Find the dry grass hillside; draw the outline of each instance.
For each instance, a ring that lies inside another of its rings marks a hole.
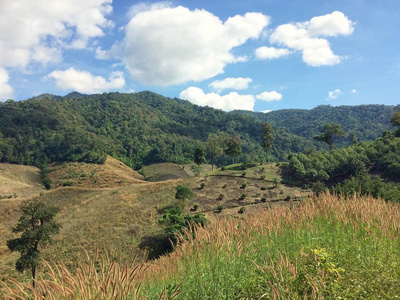
[[[52,181],[52,189],[64,186],[86,187],[95,188],[108,188],[122,186],[126,186],[133,184],[142,183],[144,179],[143,176],[138,173],[121,162],[109,156],[108,157],[103,165],[80,163],[70,163],[54,164],[49,167],[50,171],[49,177]]]
[[[31,166],[17,165],[4,163],[0,165],[0,199],[22,199],[34,197],[39,195],[44,190],[43,185],[40,178],[39,169],[35,167]]]
[[[52,181],[52,189],[44,192],[40,185],[39,170],[33,168],[37,184],[39,188],[37,193],[31,196],[38,196],[41,192],[41,200],[61,208],[56,220],[62,225],[60,233],[54,237],[54,242],[42,250],[43,257],[50,261],[60,261],[69,266],[75,266],[76,262],[85,255],[83,249],[92,254],[98,249],[102,252],[106,249],[112,259],[126,264],[136,257],[137,262],[143,262],[149,257],[157,257],[168,244],[164,234],[164,230],[159,223],[164,208],[177,204],[175,197],[177,185],[181,184],[190,187],[194,194],[193,198],[186,203],[186,212],[190,214],[195,203],[199,206],[198,212],[205,212],[208,220],[218,219],[222,215],[230,215],[235,218],[249,214],[276,205],[296,204],[296,197],[308,196],[309,192],[281,183],[281,167],[269,164],[248,168],[245,175],[235,166],[224,171],[217,170],[200,177],[195,177],[186,170],[191,166],[183,167],[171,164],[159,164],[147,167],[142,172],[147,178],[168,180],[153,182],[144,181],[142,176],[117,160],[108,157],[104,165],[69,163],[50,166],[49,176]],[[20,213],[18,207],[23,200],[18,197],[0,200],[0,280],[11,277],[20,278],[13,268],[18,255],[10,253],[6,245],[7,240],[14,237],[10,229],[17,223]],[[246,212],[242,215],[238,214],[239,207],[246,207]],[[215,212],[219,204],[225,207],[221,213]],[[17,173],[13,175],[9,171],[7,176],[23,176]],[[280,179],[277,185],[272,183],[274,178]],[[239,199],[243,193],[247,194],[244,199]],[[290,201],[285,200],[288,195],[292,197]],[[17,166],[28,169],[32,167]]]

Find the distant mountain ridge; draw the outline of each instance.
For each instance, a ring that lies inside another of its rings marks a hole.
[[[149,91],[127,94],[119,93],[108,93],[89,95],[73,92],[63,97],[45,94],[23,101],[10,101],[0,104],[0,161],[14,163],[39,165],[55,161],[71,161],[102,162],[108,154],[137,169],[144,164],[164,162],[186,163],[192,161],[194,149],[197,145],[205,143],[209,134],[222,131],[232,136],[241,135],[243,155],[238,159],[253,158],[263,153],[260,145],[261,137],[261,122],[270,122],[274,128],[276,137],[271,151],[274,158],[278,160],[285,160],[288,154],[314,148],[322,149],[326,146],[312,139],[326,123],[340,123],[347,134],[354,133],[358,140],[373,140],[392,128],[389,121],[393,111],[393,106],[377,105],[347,106],[332,107],[328,106],[319,106],[311,110],[301,110],[297,109],[273,111],[266,114],[246,111],[225,112],[208,107],[201,107],[184,100],[168,98]],[[336,144],[343,147],[351,142],[345,137]],[[220,162],[229,158],[220,156]]]

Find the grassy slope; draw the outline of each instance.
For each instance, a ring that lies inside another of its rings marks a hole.
[[[108,258],[90,260],[80,265],[77,271],[81,275],[77,277],[61,266],[57,271],[53,269],[54,279],[49,278],[49,282],[42,282],[38,290],[38,300],[44,291],[50,300],[61,296],[71,299],[87,299],[96,294],[103,299],[397,299],[400,295],[398,288],[400,281],[400,251],[398,231],[400,224],[400,205],[389,203],[369,197],[356,197],[346,200],[327,194],[317,199],[312,199],[302,202],[295,210],[285,205],[236,218],[228,217],[218,219],[204,228],[196,228],[196,240],[187,239],[177,247],[173,253],[143,267],[136,268],[132,266],[124,267],[111,262]],[[7,291],[3,293],[18,295],[23,294],[18,289]],[[29,285],[19,284],[21,290],[26,290]]]
[[[181,167],[173,164],[158,164],[144,168],[144,176],[154,178],[179,178],[160,182],[146,182],[141,180],[142,176],[118,161],[109,157],[104,165],[69,163],[50,166],[50,177],[57,188],[44,192],[42,199],[61,208],[61,211],[57,217],[62,226],[60,234],[54,237],[54,243],[42,250],[45,259],[62,261],[68,265],[74,265],[78,258],[83,255],[83,248],[93,254],[96,248],[105,249],[122,264],[130,261],[133,256],[138,255],[138,261],[144,261],[148,254],[152,257],[157,256],[167,241],[163,237],[163,230],[158,223],[162,209],[175,203],[175,187],[179,184],[187,185],[194,191],[194,197],[186,205],[187,213],[195,203],[199,205],[201,212],[205,212],[210,220],[222,215],[238,216],[238,207],[245,206],[248,213],[259,208],[288,202],[283,199],[288,195],[306,195],[307,192],[280,184],[275,189],[268,180],[274,178],[281,180],[280,169],[274,165],[258,166],[247,170],[248,176],[241,177],[242,171],[233,169],[225,171],[215,171],[211,174],[223,176],[191,177],[190,166]],[[6,246],[6,241],[13,237],[10,228],[16,224],[19,216],[18,206],[22,202],[18,199],[4,199],[0,204],[1,229],[0,242],[0,271],[2,278],[19,276],[12,268],[18,254],[10,254]],[[218,205],[222,205],[226,208],[219,215],[214,212]],[[243,192],[247,194],[246,200],[237,200]],[[72,182],[74,186],[61,187],[66,182]],[[244,190],[240,188],[244,180],[248,184]],[[199,189],[200,184],[205,180],[206,188]],[[225,196],[223,200],[216,200],[222,192]],[[266,175],[266,180],[259,180],[261,173]],[[267,203],[261,203],[261,198],[265,194]],[[259,190],[264,185],[267,190]]]

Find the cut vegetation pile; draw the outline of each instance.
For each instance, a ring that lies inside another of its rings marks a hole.
[[[195,228],[194,240],[189,233],[169,256],[164,256],[150,264],[139,267],[121,267],[104,259],[96,258],[80,265],[75,274],[61,266],[55,267],[39,281],[38,288],[32,299],[40,299],[44,293],[47,299],[67,298],[72,299],[104,298],[133,299],[342,299],[394,299],[400,297],[400,245],[399,240],[400,216],[400,205],[365,196],[355,196],[348,199],[325,193],[318,199],[303,200],[294,210],[287,206],[279,206],[240,218],[225,217],[210,223],[204,228]],[[0,292],[2,297],[27,298],[31,293],[30,284],[8,283]]]

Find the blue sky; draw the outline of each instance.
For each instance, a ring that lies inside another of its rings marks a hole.
[[[319,105],[400,104],[400,5],[398,0],[326,0],[233,0],[225,1],[205,0],[154,2],[95,0],[0,0],[0,100],[12,99],[22,100],[44,93],[63,95],[73,91],[89,94],[115,91],[128,93],[150,90],[168,97],[178,97],[200,105],[206,105],[227,111],[235,109],[266,111],[287,108],[312,108]]]

